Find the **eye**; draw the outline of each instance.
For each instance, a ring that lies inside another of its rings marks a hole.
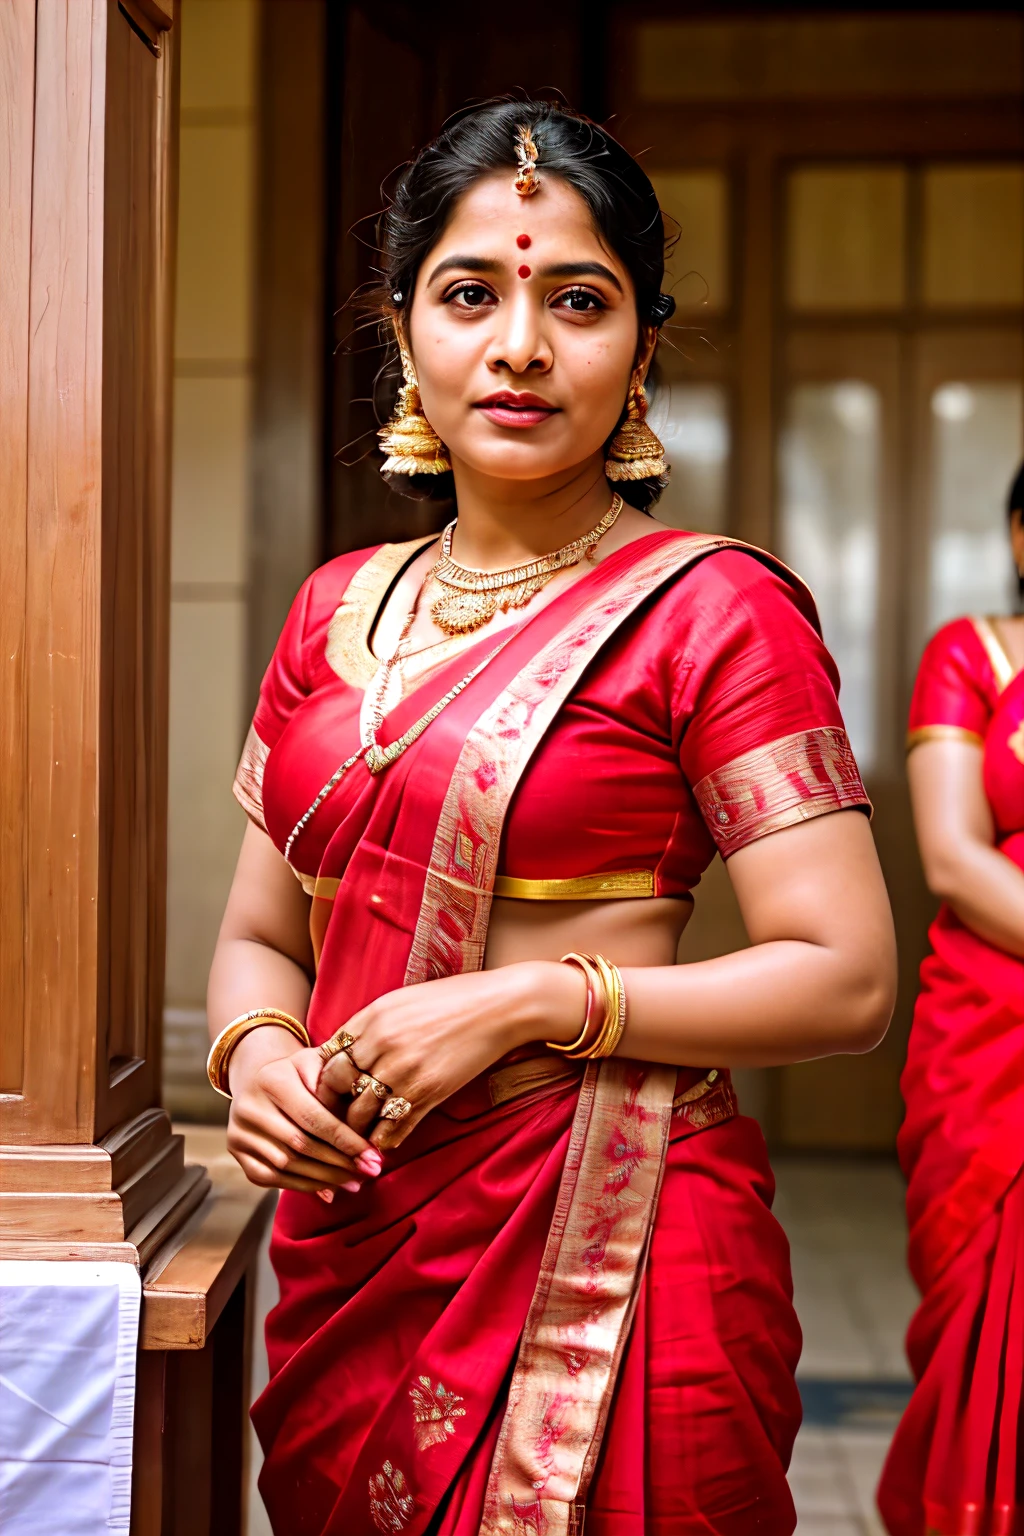
[[[553,302],[553,307],[561,307],[578,314],[593,314],[604,310],[605,306],[604,302],[600,295],[593,291],[585,288],[574,288],[563,291]]]
[[[493,297],[489,290],[481,284],[466,282],[455,286],[444,295],[444,303],[449,304],[458,301],[459,306],[474,309],[481,308]]]

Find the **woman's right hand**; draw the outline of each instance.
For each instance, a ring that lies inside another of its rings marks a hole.
[[[232,1095],[226,1145],[252,1183],[262,1187],[275,1187],[317,1194],[328,1203],[337,1189],[357,1193],[365,1177],[375,1178],[381,1170],[381,1154],[318,1099],[315,1090],[323,1063],[317,1048],[302,1048],[287,1030],[266,1024],[244,1036],[232,1053],[227,1074]]]

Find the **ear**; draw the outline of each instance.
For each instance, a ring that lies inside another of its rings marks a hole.
[[[658,329],[653,326],[642,326],[635,367],[635,371],[639,371],[641,383],[645,382],[656,348],[658,336]]]

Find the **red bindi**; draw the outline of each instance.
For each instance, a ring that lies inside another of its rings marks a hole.
[[[518,236],[516,242],[518,247],[524,250],[529,248],[531,244],[531,239],[528,234],[523,233]]]
[[[518,274],[520,278],[525,279],[529,278],[531,275],[531,268],[527,265],[521,265],[518,269]]]

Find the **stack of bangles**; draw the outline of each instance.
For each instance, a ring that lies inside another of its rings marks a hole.
[[[611,1056],[621,1041],[626,1022],[626,994],[620,971],[602,956],[571,952],[561,957],[563,963],[570,964],[582,972],[587,986],[587,1007],[582,1029],[578,1037],[568,1044],[551,1041],[546,1042],[548,1048],[572,1060],[597,1060]]]
[[[253,1009],[234,1019],[218,1034],[211,1047],[207,1062],[207,1074],[212,1087],[221,1097],[231,1098],[228,1076],[230,1058],[237,1045],[251,1031],[267,1024],[285,1028],[306,1048],[313,1044],[304,1025],[290,1014],[274,1008]],[[368,1089],[381,1104],[380,1118],[392,1121],[403,1119],[411,1112],[412,1106],[403,1096],[393,1094],[391,1088],[360,1068],[350,1053],[356,1037],[342,1028],[319,1046],[319,1054],[324,1065],[341,1052],[346,1054],[358,1076],[349,1091],[354,1099]]]

